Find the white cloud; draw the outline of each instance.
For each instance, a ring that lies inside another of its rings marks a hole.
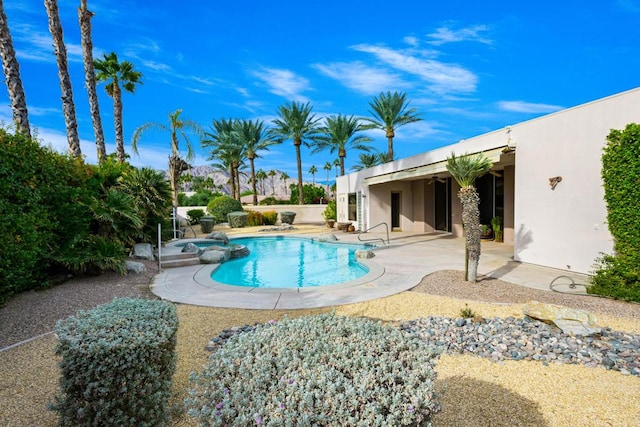
[[[431,40],[427,43],[434,45],[441,45],[447,43],[466,41],[472,41],[487,44],[492,44],[492,40],[481,35],[481,33],[485,33],[488,31],[488,27],[484,25],[478,25],[456,30],[446,27],[440,27],[433,33],[426,35]]]
[[[497,103],[498,108],[505,111],[525,113],[549,113],[557,111],[562,109],[565,107],[554,105],[537,103],[533,103],[522,101],[501,101]]]
[[[358,51],[372,54],[381,61],[398,70],[412,74],[419,77],[430,84],[428,88],[437,93],[443,94],[449,92],[471,92],[475,91],[477,82],[477,76],[470,71],[460,66],[452,64],[448,64],[431,59],[420,58],[413,53],[432,54],[432,52],[420,52],[396,50],[382,46],[362,44],[351,47]]]
[[[414,36],[408,36],[404,38],[403,41],[409,45],[415,47],[417,47],[419,44],[418,38]]]
[[[42,62],[50,62],[55,63],[56,59],[53,47],[53,41],[52,36],[48,33],[42,32],[27,24],[17,24],[12,29],[12,34],[17,56],[22,60],[28,60]],[[83,58],[82,48],[80,44],[72,43],[65,39],[65,44],[68,62],[82,62]]]
[[[361,62],[351,62],[349,63],[339,62],[327,64],[316,64],[312,66],[325,75],[339,81],[344,85],[365,95],[377,95],[382,91],[402,88],[408,86],[399,76],[384,69],[371,67]]]
[[[289,100],[293,100],[303,102],[308,102],[308,98],[301,93],[310,89],[309,81],[305,78],[297,75],[290,70],[270,68],[265,67],[257,71],[253,71],[252,75],[265,83],[270,87],[269,91],[274,94],[281,96]]]

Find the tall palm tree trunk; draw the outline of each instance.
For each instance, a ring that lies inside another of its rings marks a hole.
[[[26,101],[26,98],[21,80],[19,66],[14,49],[6,15],[4,11],[3,0],[0,0],[0,54],[2,60],[5,78],[11,104],[13,114],[13,118],[17,131],[31,137]]]
[[[298,204],[301,205],[304,203],[303,193],[302,168],[301,151],[300,147],[302,142],[301,140],[294,140],[294,144],[296,152],[297,165],[298,179]]]
[[[241,190],[240,180],[239,169],[239,165],[235,163],[234,167],[235,179],[237,185],[236,186],[236,192],[235,196],[236,200],[240,201],[241,197],[240,198]]]
[[[113,87],[114,120],[117,159],[121,163],[125,161],[124,139],[123,134],[123,122],[122,124],[123,117],[122,96],[120,88],[117,82],[114,82]]]
[[[253,205],[256,206],[258,205],[257,190],[256,178],[254,162],[254,158],[250,156],[249,161],[250,161],[251,179],[252,184],[253,200]]]
[[[70,153],[72,157],[81,157],[80,143],[78,133],[75,107],[73,99],[72,87],[68,69],[66,49],[63,38],[63,32],[58,10],[57,0],[44,0],[49,22],[49,29],[52,35],[54,48],[59,74],[60,83],[62,95],[63,112],[65,120],[67,137]]]
[[[233,164],[229,164],[229,172],[230,192],[230,197],[235,198],[235,191],[236,193],[235,184],[235,177],[234,168]]]
[[[81,6],[78,10],[78,14],[83,54],[83,59],[85,75],[85,83],[88,94],[90,110],[94,131],[94,135],[97,151],[97,158],[99,163],[103,163],[106,158],[106,152],[104,136],[99,107],[96,85],[96,81],[92,48],[93,49],[91,33],[91,19],[94,14],[87,9],[87,0],[81,0]]]
[[[386,133],[386,134],[388,141],[388,157],[387,161],[390,162],[394,160],[393,145],[393,141],[395,134],[393,131],[391,131]]]
[[[479,260],[481,252],[481,234],[479,205],[480,199],[475,187],[470,186],[460,189],[458,195],[462,205],[462,220],[466,242],[467,254],[468,259],[466,268],[468,281],[473,282],[477,282],[477,272]]]

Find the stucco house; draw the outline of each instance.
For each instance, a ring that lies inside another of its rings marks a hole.
[[[600,174],[602,149],[611,129],[622,129],[629,123],[640,122],[640,88],[631,90],[510,126],[431,151],[339,177],[337,181],[337,199],[338,221],[355,223],[357,229],[363,231],[381,223],[387,223],[390,229],[422,233],[441,232],[462,236],[461,207],[457,194],[459,187],[446,169],[446,158],[452,154],[483,153],[493,161],[492,171],[476,181],[481,200],[481,223],[488,224],[493,216],[503,217],[505,245],[513,245],[514,260],[582,273],[591,273],[595,259],[602,253],[612,253],[613,242],[606,223],[606,207]]]

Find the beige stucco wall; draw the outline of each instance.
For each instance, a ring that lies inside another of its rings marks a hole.
[[[584,273],[590,273],[595,259],[602,253],[612,253],[612,239],[606,224],[606,209],[600,175],[601,164],[600,159],[609,129],[623,129],[628,123],[640,121],[640,88],[639,88],[501,129],[428,152],[337,178],[337,194],[360,191],[369,196],[364,199],[365,223],[374,225],[380,222],[390,222],[390,191],[402,191],[403,195],[402,213],[412,212],[411,217],[403,218],[402,228],[406,230],[428,231],[424,224],[431,214],[406,205],[409,201],[424,206],[425,201],[429,203],[428,189],[419,184],[402,181],[366,186],[365,179],[443,161],[452,153],[478,152],[508,145],[515,146],[515,166],[504,165],[505,189],[505,223],[504,238],[506,243],[514,242],[514,259],[525,262]],[[461,235],[461,208],[457,195],[458,186],[454,183],[451,196],[453,235]],[[549,185],[549,177],[561,176],[562,180],[553,191]]]
[[[517,146],[517,156],[515,172],[515,260],[586,273],[592,270],[593,262],[601,252],[611,253],[613,242],[606,223],[606,207],[600,174],[602,149],[606,143],[606,137],[611,129],[623,129],[628,123],[640,121],[640,90],[634,90],[530,121],[513,127],[511,135]],[[548,178],[562,176],[562,181],[552,191]]]

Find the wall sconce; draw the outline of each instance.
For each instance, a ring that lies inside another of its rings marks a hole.
[[[366,194],[362,194],[361,197],[361,198],[365,198],[368,196]]]
[[[559,182],[561,182],[563,178],[561,177],[563,176],[555,176],[557,177],[553,177],[549,178],[549,184],[551,188],[551,190],[554,190]]]

